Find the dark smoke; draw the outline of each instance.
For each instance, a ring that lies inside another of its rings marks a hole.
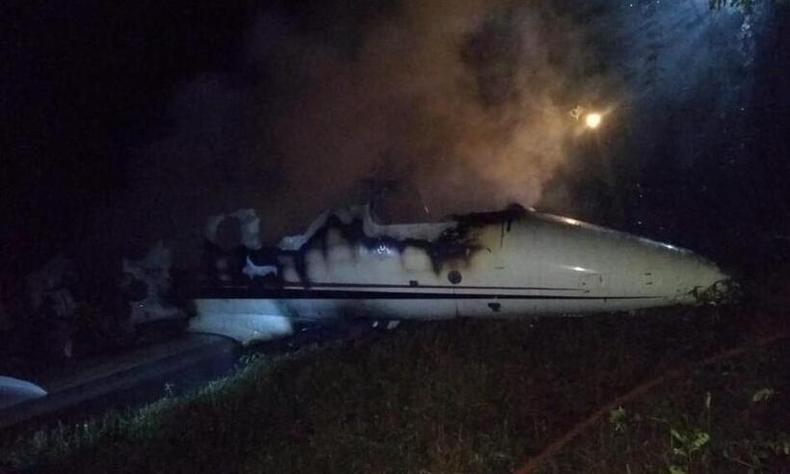
[[[205,74],[182,88],[170,107],[171,135],[140,151],[130,184],[130,210],[123,213],[123,229],[134,229],[140,240],[199,230],[206,215],[239,207],[255,207],[261,212],[267,237],[272,241],[288,232],[299,232],[320,210],[380,196],[384,212],[396,219],[440,217],[449,213],[495,208],[516,201],[530,206],[538,201],[545,185],[566,158],[565,148],[575,126],[567,111],[575,104],[567,99],[567,84],[583,68],[583,46],[578,29],[547,2],[514,3],[476,0],[423,2],[414,0],[403,3],[390,16],[356,24],[360,40],[352,45],[305,32],[287,14],[275,11],[263,14],[251,36],[241,71],[233,74]]]
[[[169,110],[170,129],[167,137],[138,151],[124,211],[116,211],[111,226],[125,239],[147,245],[163,236],[179,240],[183,248],[198,249],[205,216],[249,206],[260,210],[267,242],[302,230],[323,209],[376,198],[383,214],[394,220],[437,218],[447,214],[502,207],[514,201],[530,206],[539,202],[549,182],[554,190],[549,202],[569,209],[579,203],[563,188],[568,172],[556,179],[562,169],[581,175],[602,175],[607,187],[617,185],[605,159],[580,164],[578,125],[568,113],[577,104],[609,107],[621,128],[645,104],[674,97],[664,68],[686,66],[686,74],[696,78],[693,59],[675,66],[663,58],[673,58],[672,45],[711,55],[703,38],[711,20],[701,19],[695,1],[653,11],[653,2],[638,2],[638,10],[620,11],[622,3],[553,1],[512,2],[491,0],[435,1],[405,0],[377,16],[328,18],[329,27],[306,27],[296,14],[273,10],[263,13],[249,37],[248,47],[236,72],[202,75],[180,89]],[[640,37],[639,24],[647,25],[646,38]],[[699,81],[688,79],[688,87],[697,87]],[[656,142],[646,129],[645,141]],[[691,37],[678,32],[691,27]]]

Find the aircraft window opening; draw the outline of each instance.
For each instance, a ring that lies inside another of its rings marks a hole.
[[[462,276],[460,272],[456,270],[452,270],[448,275],[448,279],[451,283],[455,285],[459,284],[462,280]]]

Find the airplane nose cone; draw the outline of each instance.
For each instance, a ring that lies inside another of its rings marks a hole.
[[[713,262],[689,250],[641,238],[639,244],[633,251],[634,261],[641,262],[637,268],[643,268],[644,275],[638,292],[655,295],[677,304],[713,304],[726,301],[731,291],[731,278]]]
[[[705,304],[718,304],[727,302],[734,298],[737,289],[737,285],[731,277],[720,270],[717,266],[711,264],[700,280],[700,285],[696,286],[691,293],[696,299],[698,303]]]
[[[731,296],[734,285],[730,276],[725,273],[715,264],[694,254],[682,256],[682,261],[678,261],[672,275],[668,275],[668,282],[675,287],[676,297],[683,302],[703,304],[716,304],[724,302]]]

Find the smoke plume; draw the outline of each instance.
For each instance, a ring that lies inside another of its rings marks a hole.
[[[574,125],[567,112],[573,104],[561,101],[568,80],[582,65],[577,29],[549,6],[553,2],[530,2],[527,6],[489,0],[431,1],[408,0],[388,14],[337,27],[347,29],[358,41],[336,41],[303,29],[284,12],[270,11],[262,14],[251,35],[240,73],[206,74],[183,87],[170,108],[171,133],[142,151],[129,187],[138,212],[137,228],[199,229],[203,216],[240,207],[255,207],[263,214],[265,236],[271,241],[287,232],[298,232],[322,209],[375,198],[381,213],[395,220],[420,218],[437,219],[445,214],[497,208],[513,201],[532,206],[540,197],[544,186],[565,159],[564,149]],[[135,221],[127,212],[125,224]]]
[[[413,2],[407,3],[398,18],[378,28],[364,43],[354,60],[322,55],[303,72],[310,77],[305,91],[277,124],[275,140],[285,159],[282,164],[288,200],[300,201],[315,210],[341,201],[362,182],[384,193],[389,211],[405,219],[421,208],[437,218],[447,213],[498,207],[514,201],[530,205],[538,200],[544,184],[563,160],[563,144],[570,127],[566,108],[555,101],[566,76],[562,47],[572,46],[572,36],[550,12],[534,8],[518,10],[481,1],[449,2]]]

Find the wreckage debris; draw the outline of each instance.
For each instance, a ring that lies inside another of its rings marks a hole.
[[[39,320],[44,324],[40,330],[47,343],[44,347],[66,358],[72,358],[75,330],[75,323],[77,307],[73,292],[79,280],[73,261],[60,256],[52,259],[39,269],[29,274],[26,280],[32,313],[35,319]]]
[[[123,279],[121,285],[122,290],[129,300],[128,303],[131,310],[129,321],[134,326],[145,323],[164,320],[186,319],[185,311],[164,301],[171,289],[171,278],[172,254],[170,250],[165,247],[163,242],[159,241],[155,244],[144,258],[138,261],[123,259],[122,264]]]
[[[262,248],[260,233],[260,219],[254,209],[241,209],[232,213],[211,216],[206,220],[204,254],[206,275],[209,280],[224,285],[230,285],[243,282],[256,276],[263,277],[274,272],[266,265],[260,266],[250,260],[249,254]]]

